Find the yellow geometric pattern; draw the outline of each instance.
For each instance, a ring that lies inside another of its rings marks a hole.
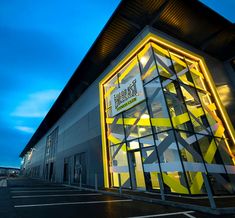
[[[226,130],[221,119],[218,115],[218,109],[215,102],[213,100],[212,93],[208,90],[205,79],[198,62],[193,60],[188,57],[184,58],[180,55],[166,49],[155,43],[152,42],[145,45],[145,47],[138,54],[138,58],[134,57],[120,73],[116,80],[107,86],[104,95],[106,106],[106,117],[104,120],[107,126],[106,137],[110,144],[119,144],[122,152],[128,152],[126,149],[125,142],[123,133],[118,134],[113,131],[118,126],[123,126],[132,128],[139,127],[143,129],[146,127],[154,127],[181,128],[180,125],[187,125],[192,122],[195,128],[197,127],[201,127],[209,133],[211,129],[213,135],[218,138],[217,143],[223,138],[229,152],[230,150],[228,143]],[[195,99],[194,94],[190,92],[190,89],[184,89],[183,95],[187,110],[180,113],[175,113],[175,115],[170,117],[149,117],[147,118],[141,117],[141,113],[138,117],[122,117],[118,118],[114,117],[110,117],[109,112],[111,110],[110,97],[113,91],[118,88],[118,84],[125,80],[129,75],[129,74],[138,64],[142,64],[143,72],[141,76],[143,81],[149,78],[153,78],[157,72],[166,79],[162,81],[162,89],[165,92],[167,88],[170,96],[178,95],[176,91],[172,85],[172,81],[179,80],[182,93],[183,88],[188,86],[197,91],[198,98],[201,101]],[[165,184],[170,188],[172,192],[187,194],[189,193],[188,189],[180,181],[178,173],[172,173],[163,172],[161,176]],[[187,172],[187,176],[190,177],[191,183],[189,184],[190,192],[193,194],[198,194],[202,193],[203,181],[202,172]],[[218,149],[215,140],[211,140],[209,146],[203,153],[203,158],[207,164],[212,164]],[[150,58],[147,54],[152,48],[155,53],[156,51],[156,59],[157,65],[150,62]],[[201,120],[205,120],[205,116],[209,123],[209,126],[204,126]],[[179,71],[174,74],[173,70],[174,64],[178,66]],[[171,66],[165,61],[167,59],[172,60],[173,67]],[[193,159],[188,156],[188,162],[193,161]],[[127,174],[125,174],[125,181],[129,180]],[[190,81],[188,74],[190,74],[192,78]],[[232,159],[234,157],[230,154]]]

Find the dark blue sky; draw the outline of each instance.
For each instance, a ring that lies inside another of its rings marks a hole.
[[[20,164],[19,154],[26,144],[75,70],[78,65],[115,9],[120,1],[118,0],[91,0],[87,1],[69,0],[64,1],[46,0],[35,1],[31,0],[0,0],[0,7],[0,100],[1,104],[0,117],[0,166],[7,166],[18,167]],[[235,0],[202,0],[209,6],[213,8],[232,22],[235,22],[235,17],[234,13],[235,5]]]

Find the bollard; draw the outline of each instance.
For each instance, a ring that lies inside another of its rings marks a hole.
[[[119,188],[119,192],[121,196],[122,193],[122,189],[121,180],[121,176],[118,172],[118,176]]]
[[[95,173],[95,190],[97,191],[98,190],[98,186],[97,173]]]
[[[80,173],[79,178],[79,184],[81,190],[82,187],[82,175]]]

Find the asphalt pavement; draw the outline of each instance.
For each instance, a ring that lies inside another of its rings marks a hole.
[[[85,217],[92,218],[103,218],[136,217],[140,218],[155,217],[175,217],[184,218],[188,217],[192,218],[199,217],[219,217],[219,216],[211,215],[197,212],[190,210],[183,209],[135,200],[101,193],[93,191],[87,191],[76,188],[66,187],[62,185],[49,183],[44,181],[26,178],[14,178],[7,181],[8,187],[0,187],[0,218],[64,218],[81,218]],[[221,217],[235,217],[231,215],[227,216],[220,216]]]

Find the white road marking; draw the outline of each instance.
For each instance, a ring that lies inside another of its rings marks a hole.
[[[167,213],[162,214],[148,215],[142,216],[128,217],[131,218],[143,218],[158,217],[169,216],[182,215],[186,215],[186,216],[190,214],[188,213],[194,213],[194,211],[183,211],[181,212]],[[190,218],[194,218],[193,216]]]
[[[68,192],[72,191],[75,192],[79,191],[79,192],[82,190],[78,190],[72,189],[74,190],[32,190],[18,191],[11,191],[11,193],[24,193],[24,192],[29,193],[33,193],[36,192],[34,193],[41,192]]]
[[[188,213],[183,213],[184,215],[190,218],[196,218],[196,217]]]
[[[127,202],[134,201],[130,199],[127,200],[114,200],[100,201],[96,201],[80,202],[71,202],[59,203],[55,203],[41,204],[25,205],[16,205],[13,207],[17,208],[21,208],[34,207],[38,207],[53,206],[70,205],[77,205],[82,204],[80,205],[89,204],[93,204],[108,203],[112,203]]]
[[[57,197],[72,196],[94,196],[103,195],[100,193],[88,193],[84,194],[66,194],[50,195],[34,195],[18,196],[12,196],[12,198],[36,198],[51,197]]]
[[[59,189],[64,190],[71,190],[71,188],[65,187],[39,187],[35,188],[31,187],[33,188],[27,187],[18,187],[16,188],[15,186],[14,188],[10,188],[10,190],[14,191],[29,190],[42,190],[46,189],[48,190],[52,189],[51,190],[57,189],[61,190]]]

